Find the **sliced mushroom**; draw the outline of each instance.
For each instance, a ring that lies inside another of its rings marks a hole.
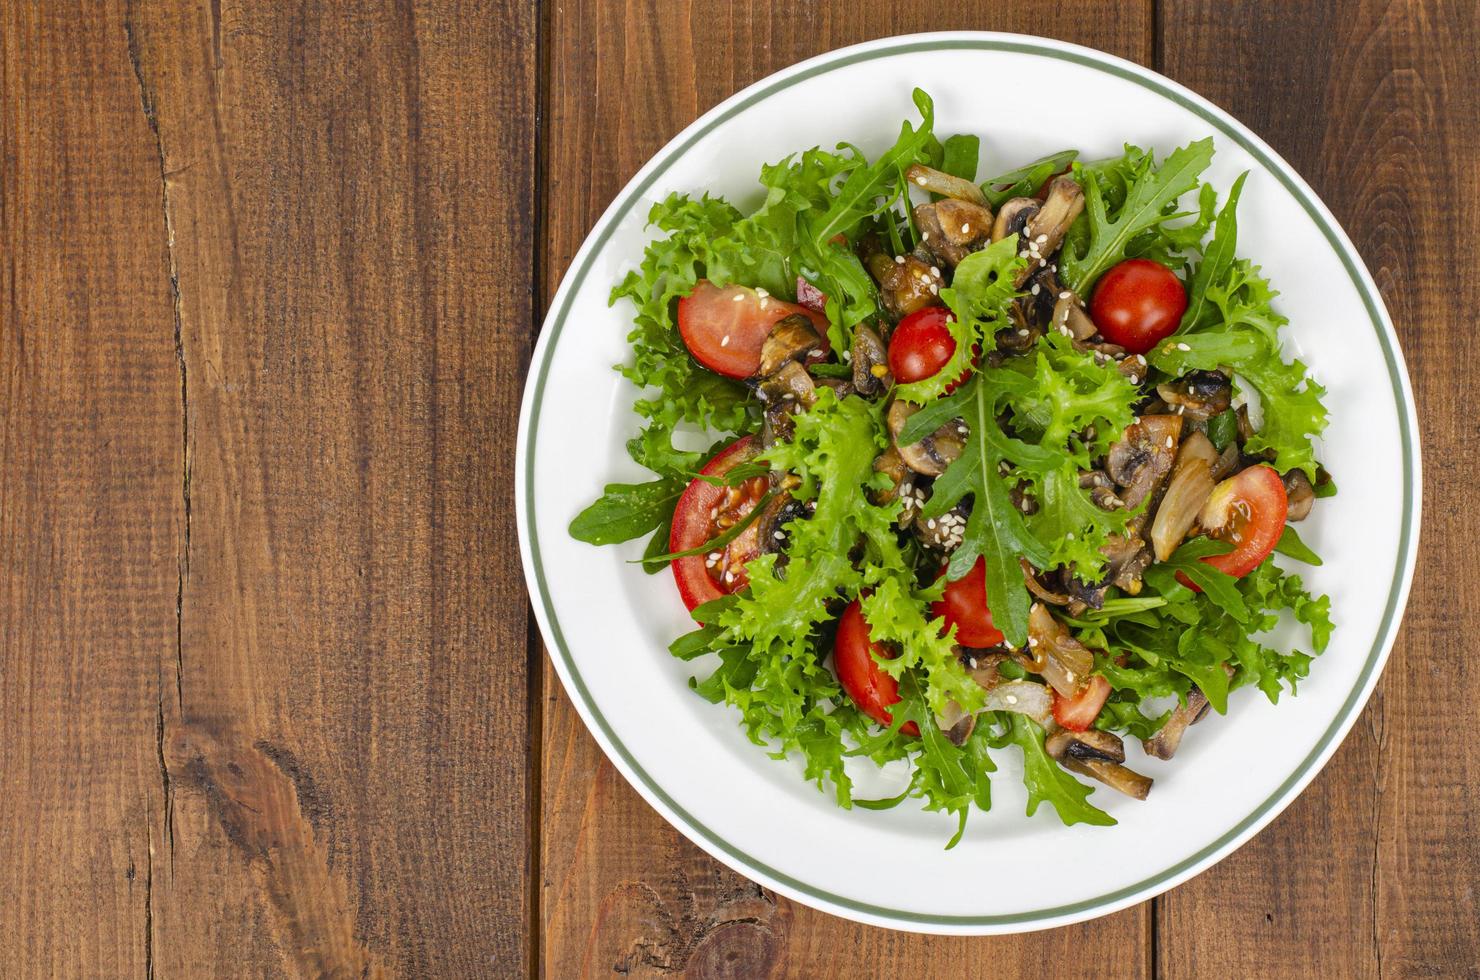
[[[909,419],[919,408],[897,399],[889,408],[886,421],[895,447],[906,465],[917,473],[931,477],[940,476],[950,464],[956,460],[964,449],[966,433],[964,424],[957,420],[946,423],[930,435],[910,444],[900,444],[899,435]]]
[[[1036,198],[1020,197],[1011,199],[1004,203],[998,212],[992,227],[991,240],[995,243],[1015,234],[1022,235],[1029,220],[1038,213],[1042,205]]]
[[[1076,340],[1083,341],[1087,340],[1097,332],[1096,326],[1085,311],[1079,298],[1072,291],[1062,290],[1057,295],[1052,315],[1052,324],[1054,328]]]
[[[1209,703],[1201,690],[1194,686],[1189,693],[1186,703],[1177,707],[1160,730],[1151,737],[1142,740],[1143,749],[1148,755],[1165,760],[1171,759],[1177,750],[1188,726],[1201,720],[1209,710]]]
[[[788,543],[788,532],[783,528],[793,520],[804,519],[809,516],[806,506],[800,501],[786,493],[778,493],[756,521],[758,549],[763,553],[782,552]]]
[[[1025,559],[1018,559],[1024,575],[1025,582],[1030,592],[1039,599],[1046,603],[1057,606],[1067,606],[1071,600],[1068,595],[1055,591],[1044,580],[1044,576],[1040,576],[1029,562]]]
[[[1196,420],[1205,420],[1228,409],[1232,395],[1231,379],[1219,371],[1193,371],[1176,381],[1157,386],[1157,393],[1174,413]]]
[[[950,553],[960,546],[965,526],[970,513],[969,505],[962,500],[938,517],[920,519],[917,515],[909,526],[916,539],[926,548],[944,555]]]
[[[1182,418],[1174,415],[1147,415],[1127,428],[1122,438],[1113,445],[1107,455],[1107,472],[1123,490],[1120,496],[1128,508],[1134,508],[1154,492],[1170,471],[1175,459],[1182,426]]]
[[[1314,489],[1303,471],[1292,470],[1283,477],[1288,499],[1287,521],[1296,522],[1304,520],[1310,513],[1315,497]]]
[[[876,457],[873,466],[875,472],[884,473],[890,478],[891,486],[886,490],[874,489],[869,492],[874,503],[882,505],[891,502],[899,496],[903,489],[910,472],[897,450],[892,446]]]
[[[1240,460],[1240,455],[1236,441],[1231,441],[1225,448],[1211,468],[1211,474],[1215,481],[1220,481],[1232,473],[1238,465]]]
[[[763,344],[757,377],[767,377],[775,373],[786,363],[803,359],[813,351],[821,347],[822,341],[810,319],[799,314],[792,314],[781,319],[775,323]]]
[[[1056,732],[1045,741],[1045,748],[1065,769],[1094,779],[1133,798],[1145,800],[1154,781],[1123,766],[1124,749],[1120,739],[1112,734],[1091,730],[1080,733],[1065,731]]]
[[[1067,756],[1060,764],[1067,770],[1094,779],[1115,790],[1138,800],[1146,800],[1154,782],[1152,778],[1136,772],[1118,763],[1096,760],[1083,760]]]
[[[881,301],[888,312],[896,318],[901,318],[920,309],[938,302],[937,293],[943,281],[937,269],[915,255],[899,256],[892,259],[881,251],[871,251],[866,254],[865,264],[879,285]]]
[[[893,382],[887,364],[887,350],[878,333],[868,324],[860,324],[856,329],[851,353],[852,383],[853,389],[862,396],[871,399],[883,394]]]
[[[935,720],[938,727],[953,744],[959,747],[965,743],[973,731],[976,719],[975,715],[964,711],[953,699],[947,703],[943,712],[936,716]]]
[[[1052,181],[1042,207],[1028,220],[1024,229],[1020,252],[1030,259],[1028,266],[1017,275],[1016,284],[1021,285],[1036,268],[1046,267],[1051,256],[1058,251],[1069,228],[1084,208],[1083,190],[1075,179],[1066,175],[1057,177]]]
[[[1182,443],[1166,492],[1158,506],[1151,529],[1151,542],[1158,562],[1168,560],[1194,524],[1214,485],[1210,464],[1217,461],[1218,455],[1204,433],[1194,432]]]
[[[1106,581],[1132,596],[1139,594],[1142,586],[1141,575],[1152,562],[1153,554],[1139,535],[1129,533],[1125,535],[1110,535],[1100,550],[1107,558],[1103,572]]]
[[[789,440],[793,430],[792,415],[811,406],[816,400],[815,381],[797,361],[788,361],[775,373],[761,380],[757,386],[758,396],[765,405],[762,444],[768,446]]]
[[[985,246],[990,240],[993,218],[992,212],[984,205],[963,200],[946,199],[931,203],[918,205],[913,210],[916,225],[920,232],[922,245],[934,259],[943,265],[953,268],[971,253]]]
[[[1058,759],[1069,757],[1087,760],[1092,759],[1120,763],[1126,761],[1123,741],[1113,733],[1092,729],[1080,732],[1062,729],[1046,738],[1045,747],[1051,757]]]
[[[973,203],[985,207],[989,202],[979,186],[968,180],[917,163],[911,165],[906,172],[907,179],[912,183],[930,192],[949,198]]]

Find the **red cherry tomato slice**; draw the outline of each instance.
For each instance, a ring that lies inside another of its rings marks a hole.
[[[768,482],[764,476],[756,476],[733,488],[714,485],[696,477],[676,503],[669,540],[669,552],[678,552],[697,548],[749,514],[767,491]],[[671,564],[680,595],[688,609],[692,610],[703,603],[740,590],[749,582],[743,566],[759,554],[758,522],[754,522],[728,544],[713,552],[674,559]],[[736,441],[712,458],[700,471],[704,476],[721,477],[735,466],[752,458],[758,450],[753,437],[747,436]]]
[[[1121,262],[1106,272],[1096,286],[1090,305],[1090,316],[1105,338],[1134,354],[1144,354],[1175,331],[1187,306],[1187,295],[1182,283],[1169,268],[1151,260],[1138,258]]]
[[[678,327],[685,344],[698,362],[721,375],[741,379],[753,376],[760,366],[762,347],[774,324],[788,315],[801,314],[809,317],[823,342],[821,352],[826,354],[828,321],[824,315],[800,305],[783,301],[744,286],[734,285],[720,288],[702,279],[678,304]]]
[[[1004,642],[1004,634],[994,626],[986,596],[984,559],[980,557],[967,575],[946,585],[943,597],[932,605],[932,615],[944,617],[947,626],[957,626],[956,642],[966,647],[979,648],[994,647]]]
[[[884,725],[892,724],[893,718],[887,707],[900,701],[897,681],[880,669],[873,656],[875,652],[886,658],[891,657],[887,647],[871,641],[868,626],[862,612],[860,602],[855,600],[847,608],[840,619],[836,635],[834,653],[835,669],[844,691],[865,714]],[[919,728],[913,721],[901,725],[900,732],[918,738]]]
[[[1072,731],[1085,731],[1093,725],[1111,691],[1110,681],[1096,673],[1073,697],[1063,697],[1055,691],[1052,698],[1052,713],[1059,725]]]
[[[955,319],[950,310],[940,306],[931,306],[914,312],[902,319],[891,335],[887,354],[891,373],[900,383],[910,383],[934,376],[947,364],[955,352],[956,344],[947,325]],[[955,379],[947,391],[952,390],[961,379]]]
[[[1257,568],[1273,551],[1285,526],[1288,510],[1288,496],[1282,479],[1272,467],[1259,465],[1248,468],[1218,484],[1203,507],[1199,520],[1208,536],[1234,544],[1233,550],[1226,554],[1206,557],[1201,560],[1234,578],[1240,578]],[[1197,591],[1202,591],[1184,575],[1179,573],[1179,581]]]

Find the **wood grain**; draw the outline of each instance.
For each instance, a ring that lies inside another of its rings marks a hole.
[[[175,357],[157,155],[139,103],[116,10],[106,19],[111,29],[76,29],[77,13],[51,4],[0,4],[0,409],[0,842],[0,975],[140,976],[151,961],[151,892],[161,868],[157,832],[163,818],[162,780],[156,745],[164,669],[173,672],[180,541],[181,442],[180,380]]]
[[[1401,337],[1418,403],[1426,474],[1423,536],[1417,576],[1403,631],[1375,698],[1328,768],[1274,825],[1212,871],[1168,894],[1159,902],[1159,966],[1166,976],[1480,976],[1480,929],[1474,916],[1480,872],[1480,827],[1471,798],[1480,777],[1480,746],[1458,736],[1478,719],[1472,700],[1454,694],[1474,690],[1480,681],[1469,639],[1480,622],[1480,573],[1470,544],[1480,537],[1480,519],[1467,498],[1467,479],[1477,465],[1476,426],[1464,400],[1480,383],[1473,311],[1480,303],[1480,282],[1464,272],[1480,261],[1480,183],[1474,163],[1480,144],[1480,106],[1472,75],[1480,43],[1480,10],[1472,3],[1421,2],[1267,6],[1255,12],[1210,0],[1170,0],[1161,7],[1166,71],[1248,121],[1306,176],[1348,230],[1377,279]]]
[[[661,820],[612,768],[588,735],[548,665],[545,671],[541,909],[543,969],[547,976],[690,974],[695,976],[950,975],[987,963],[1002,977],[1040,971],[1044,962],[1068,961],[1089,944],[1104,976],[1130,977],[1150,975],[1150,906],[1070,929],[1003,939],[945,939],[890,932],[837,919],[777,897],[718,865]],[[1092,2],[971,4],[954,7],[946,23],[937,9],[902,3],[872,4],[866,17],[850,4],[602,3],[583,0],[549,7],[547,141],[543,294],[548,300],[580,242],[621,185],[669,138],[708,107],[773,70],[836,47],[880,36],[949,27],[1025,31],[1090,43],[1134,60],[1150,61],[1151,7]]]
[[[3,827],[23,858],[0,861],[6,892],[0,974],[20,973],[36,943],[70,975],[516,975],[529,968],[530,848],[525,608],[509,495],[518,394],[530,337],[536,14],[533,3],[181,3],[138,0],[91,14],[57,5],[5,5],[7,308],[4,536],[7,573],[5,649]]]

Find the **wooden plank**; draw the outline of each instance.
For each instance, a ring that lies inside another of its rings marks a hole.
[[[1480,461],[1465,397],[1480,381],[1472,311],[1480,304],[1480,282],[1462,272],[1480,260],[1480,207],[1473,161],[1480,150],[1480,104],[1471,76],[1480,44],[1480,12],[1473,3],[1423,2],[1235,6],[1208,0],[1169,0],[1161,6],[1165,70],[1247,121],[1306,176],[1336,214],[1373,270],[1400,333],[1420,409],[1427,482],[1419,569],[1403,632],[1376,697],[1329,767],[1273,826],[1217,868],[1166,896],[1159,904],[1159,966],[1165,976],[1480,976],[1480,929],[1474,916],[1475,884],[1480,878],[1480,821],[1468,796],[1480,778],[1480,748],[1452,732],[1475,718],[1473,705],[1454,696],[1480,683],[1469,639],[1480,625],[1480,568],[1462,543],[1480,539],[1480,519],[1466,497],[1465,480]]]
[[[541,909],[543,968],[551,978],[614,972],[747,976],[772,974],[884,976],[905,969],[919,977],[961,972],[964,963],[989,963],[1001,975],[1040,969],[1043,962],[1078,961],[1087,942],[1104,976],[1131,977],[1149,974],[1149,906],[1072,929],[998,939],[938,939],[859,926],[777,898],[714,862],[661,820],[614,771],[586,732],[549,667],[545,668]],[[941,28],[936,8],[899,2],[871,4],[865,16],[857,6],[834,1],[807,5],[706,3],[608,5],[587,0],[548,6],[548,94],[543,295],[548,300],[581,240],[620,186],[669,138],[705,109],[752,81],[805,57],[877,36]],[[1151,52],[1150,7],[1079,1],[1063,3],[979,3],[951,9],[950,26],[1059,35],[1147,63]]]
[[[157,156],[130,69],[118,10],[99,10],[86,19],[63,3],[0,5],[0,841],[0,976],[119,976],[144,974],[151,959],[150,898],[159,867],[156,845],[165,796],[157,752],[161,665],[174,663],[181,500],[180,382],[174,348]]]
[[[185,4],[134,0],[127,27],[138,91],[157,137],[170,242],[167,278],[174,280],[184,389],[187,490],[179,662],[170,669],[163,738],[172,805],[156,867],[153,955],[160,972],[175,975],[515,975],[528,968],[530,846],[525,609],[509,495],[520,376],[529,341],[534,132],[535,11],[531,2]]]

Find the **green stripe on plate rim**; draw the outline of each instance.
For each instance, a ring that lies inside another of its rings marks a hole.
[[[826,903],[883,919],[919,924],[958,927],[1015,925],[1074,916],[1141,894],[1153,894],[1164,884],[1223,849],[1285,800],[1346,725],[1383,656],[1400,614],[1398,603],[1414,538],[1414,445],[1409,423],[1411,405],[1378,302],[1352,254],[1320,209],[1284,164],[1248,138],[1218,112],[1196,102],[1161,76],[1084,49],[1065,49],[1023,39],[954,36],[864,46],[859,50],[834,57],[824,55],[816,64],[756,89],[663,152],[663,160],[638,185],[625,187],[619,205],[602,217],[602,231],[566,284],[562,304],[546,320],[548,336],[536,379],[526,435],[525,485],[526,531],[539,595],[556,647],[579,698],[612,747],[645,787],[694,833],[741,868]],[[535,517],[534,459],[541,401],[554,349],[572,300],[615,227],[679,156],[729,118],[758,102],[811,77],[857,63],[914,52],[946,49],[1004,51],[1058,59],[1089,67],[1137,83],[1190,110],[1256,158],[1297,199],[1335,251],[1361,295],[1385,356],[1399,417],[1404,464],[1403,521],[1393,583],[1376,640],[1348,699],[1311,753],[1267,800],[1227,833],[1192,856],[1137,883],[1097,897],[1062,906],[1002,915],[953,915],[925,914],[862,902],[826,892],[768,866],[741,851],[697,821],[652,779],[616,736],[595,703],[571,657],[552,604],[541,561]]]

